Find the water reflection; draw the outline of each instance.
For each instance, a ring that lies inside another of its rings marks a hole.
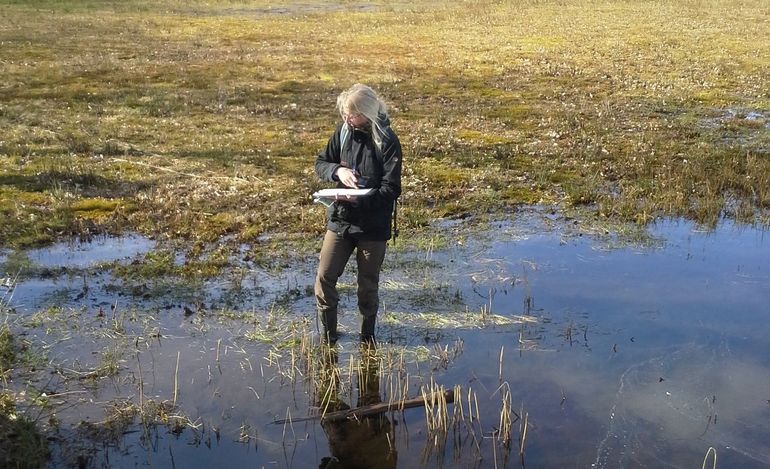
[[[105,401],[177,401],[177,412],[196,424],[179,435],[159,427],[150,446],[138,416],[117,444],[107,440],[90,443],[95,460],[106,459],[105,467],[244,467],[277,465],[287,467],[490,467],[495,460],[505,466],[500,440],[502,384],[510,384],[510,402],[517,415],[528,415],[527,438],[522,445],[529,467],[698,467],[711,446],[718,452],[719,467],[770,468],[770,357],[767,353],[770,251],[764,231],[726,227],[706,235],[687,223],[660,225],[649,230],[657,242],[621,247],[610,240],[569,236],[539,228],[521,236],[518,222],[502,227],[487,239],[427,253],[394,252],[381,291],[387,310],[378,332],[388,341],[376,349],[362,349],[350,333],[334,348],[315,348],[305,371],[305,355],[288,349],[284,325],[294,324],[305,334],[310,327],[296,319],[315,311],[312,297],[301,294],[315,275],[309,262],[271,274],[254,268],[237,279],[223,278],[194,291],[205,296],[207,308],[184,311],[180,291],[149,283],[147,292],[161,291],[160,297],[124,296],[114,290],[115,279],[63,275],[59,278],[20,278],[13,300],[20,340],[32,350],[44,347],[62,382],[50,384],[48,369],[37,388],[72,407],[55,408],[63,432],[84,420],[103,422]],[[413,396],[432,379],[445,386],[462,385],[466,417],[457,427],[460,445],[435,445],[425,421],[424,409],[350,419],[320,419],[312,407],[330,414]],[[342,330],[357,330],[354,287],[342,291]],[[219,312],[213,299],[231,281],[245,294],[232,296],[239,309]],[[111,364],[119,370],[113,379],[85,380],[78,378]],[[515,424],[509,467],[516,467],[522,426]],[[497,323],[488,320],[492,315],[528,321]],[[273,421],[287,415],[296,417],[291,424],[274,426]],[[465,344],[458,355],[450,347],[458,338]],[[57,305],[50,310],[35,311],[41,303]],[[97,312],[104,301],[106,317]],[[54,467],[67,465],[55,457]]]
[[[339,366],[337,346],[323,347],[321,354],[321,363],[317,388],[318,406],[325,411],[326,417],[321,420],[321,425],[327,437],[331,454],[322,458],[318,468],[395,468],[397,464],[397,453],[392,444],[392,424],[388,417],[382,412],[356,417],[347,417],[338,411],[351,409],[340,396],[340,375],[342,371]],[[355,407],[360,409],[382,403],[380,391],[380,360],[375,343],[360,345],[358,364],[353,381],[356,395]]]
[[[45,267],[52,267],[65,266],[69,268],[84,268],[95,264],[127,259],[151,251],[155,245],[155,241],[136,235],[128,235],[120,237],[95,237],[87,241],[63,242],[45,248],[35,249],[27,252],[29,259],[37,265]]]

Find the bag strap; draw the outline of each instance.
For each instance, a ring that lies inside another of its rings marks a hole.
[[[399,235],[398,222],[397,224],[398,203],[398,199],[394,200],[392,223],[392,238],[393,246],[397,245],[396,244],[396,239]]]
[[[346,144],[349,139],[350,135],[350,130],[348,125],[343,123],[340,133],[340,155],[344,149]]]

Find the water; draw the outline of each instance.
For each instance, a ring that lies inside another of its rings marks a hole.
[[[128,235],[123,237],[96,237],[92,240],[87,242],[68,242],[58,243],[49,247],[32,250],[27,252],[29,259],[36,264],[45,267],[56,267],[65,266],[69,268],[83,268],[102,263],[133,258],[140,254],[150,251],[154,246],[156,242],[137,235]]]
[[[353,370],[364,357],[352,334],[344,335],[331,366],[317,353],[301,366],[296,347],[277,347],[291,327],[314,331],[312,299],[306,293],[315,269],[314,259],[273,273],[252,268],[238,282],[226,277],[204,284],[193,300],[183,288],[150,298],[125,294],[115,309],[114,278],[91,282],[86,297],[76,300],[82,278],[27,278],[18,285],[13,301],[26,305],[11,317],[33,344],[46,343],[48,358],[66,371],[33,381],[61,403],[53,466],[65,466],[78,457],[97,467],[210,466],[226,464],[237,466],[317,467],[333,458],[380,463],[389,467],[517,467],[522,466],[519,448],[523,417],[528,421],[523,458],[528,467],[698,467],[711,446],[718,454],[719,467],[761,468],[770,465],[770,361],[765,340],[770,331],[766,304],[770,301],[770,251],[765,231],[725,224],[713,232],[701,232],[688,222],[663,222],[629,240],[614,236],[577,236],[574,225],[538,216],[496,224],[486,235],[462,236],[461,226],[444,227],[457,235],[457,244],[445,249],[423,252],[390,251],[383,277],[382,303],[392,321],[380,321],[377,366],[367,387]],[[410,374],[406,394],[411,398],[432,381],[450,388],[460,384],[463,395],[453,407],[480,418],[451,428],[445,441],[429,434],[421,407],[389,414],[361,429],[357,424],[321,425],[317,419],[303,420],[318,402],[324,367],[337,367],[343,380],[337,390],[340,402],[356,407],[366,395],[388,402],[406,373]],[[81,421],[105,423],[115,403],[135,402],[178,402],[171,414],[185,425],[141,425],[136,417],[112,438],[86,433]],[[355,288],[342,289],[342,330],[356,331]],[[87,381],[72,376],[95,370],[117,349],[119,374]],[[506,447],[499,441],[500,417],[504,397],[510,400],[512,443]],[[36,325],[36,309],[57,295],[68,307]],[[187,312],[180,306],[195,301],[208,305],[238,304],[241,316],[224,314],[209,306]],[[503,316],[511,321],[495,325],[481,321],[482,314]],[[257,340],[256,331],[276,331],[268,343]],[[37,262],[68,263],[66,252],[58,262],[40,254]],[[474,395],[474,411],[468,409],[467,393]],[[272,423],[291,416],[291,425]],[[351,271],[342,280],[352,284]],[[367,437],[350,443],[355,435]]]
[[[494,360],[500,347],[509,349],[502,377],[519,388],[513,399],[529,407],[533,419],[539,414],[551,416],[537,422],[543,461],[554,467],[575,463],[582,467],[655,467],[687,467],[703,456],[710,445],[716,448],[725,467],[766,467],[770,462],[767,388],[770,383],[770,364],[763,339],[770,330],[765,306],[770,298],[770,254],[764,232],[725,226],[713,233],[701,233],[685,222],[655,226],[650,234],[662,242],[655,248],[606,249],[586,239],[571,239],[565,244],[557,243],[547,234],[512,243],[496,242],[490,251],[490,257],[511,259],[511,270],[527,278],[527,292],[496,296],[492,307],[498,311],[521,310],[523,296],[532,295],[537,306],[536,317],[549,318],[561,334],[544,336],[537,350],[519,353],[515,337],[497,334],[469,340],[468,350],[476,350],[476,356],[464,355],[471,363]],[[570,452],[555,463],[552,447],[562,448],[566,444]],[[564,331],[573,328],[570,341]],[[530,461],[538,461],[538,456],[530,453]]]

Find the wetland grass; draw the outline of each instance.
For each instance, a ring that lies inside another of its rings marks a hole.
[[[5,301],[8,297],[0,298],[0,314],[2,318],[0,325],[0,379],[2,386],[0,393],[0,467],[43,467],[48,460],[50,453],[48,442],[40,427],[44,416],[50,416],[49,422],[55,422],[47,394],[32,386],[21,392],[16,392],[11,385],[13,376],[20,374],[23,370],[32,369],[37,366],[31,357],[27,340],[20,341],[16,338],[10,324]]]
[[[47,441],[38,429],[38,422],[28,416],[26,412],[18,410],[14,396],[4,390],[0,395],[0,464],[4,467],[25,467],[33,468],[44,467],[49,458],[50,450]]]
[[[269,14],[262,0],[223,5],[172,1],[160,6],[138,0],[107,5],[73,0],[61,2],[10,3],[3,8],[8,27],[2,30],[3,104],[0,108],[0,246],[32,246],[83,234],[131,230],[195,245],[221,243],[231,255],[240,243],[249,242],[261,258],[286,254],[286,245],[308,250],[323,228],[323,214],[307,197],[318,186],[311,169],[313,155],[322,147],[334,121],[333,98],[355,78],[376,86],[392,103],[393,122],[406,148],[402,227],[412,243],[429,246],[437,237],[431,223],[438,218],[473,220],[506,213],[520,204],[544,204],[575,215],[586,229],[627,222],[644,224],[661,217],[688,217],[710,227],[724,217],[748,223],[767,223],[770,194],[768,74],[767,12],[761,0],[645,3],[577,0],[520,5],[482,2],[476,8],[428,1],[374,5],[367,11],[331,7],[325,1],[311,2],[313,14],[305,17],[303,7],[290,7],[286,15]],[[190,268],[190,275],[218,275],[217,261]],[[318,23],[344,33],[318,35]],[[281,243],[266,242],[263,235],[284,233]],[[131,31],[129,43],[114,31]]]
[[[17,357],[17,354],[13,336],[9,326],[6,324],[0,324],[0,379],[5,382],[7,373],[11,371],[15,365]]]
[[[527,437],[527,433],[529,426],[529,416],[528,412],[524,412],[523,405],[520,411],[521,419],[520,418],[519,438],[519,455],[522,467],[525,467],[525,448]]]
[[[430,456],[435,453],[440,463],[443,459],[443,455],[450,426],[447,395],[443,386],[436,383],[432,377],[427,386],[422,386],[420,390],[425,411],[426,427],[426,444],[423,454],[423,461],[427,461]]]

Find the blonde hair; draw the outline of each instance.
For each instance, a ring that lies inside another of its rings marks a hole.
[[[358,83],[341,93],[337,99],[337,108],[340,114],[344,118],[345,114],[354,113],[360,114],[367,118],[372,127],[372,136],[374,141],[378,148],[382,148],[383,138],[387,129],[388,110],[386,104],[371,87]]]

